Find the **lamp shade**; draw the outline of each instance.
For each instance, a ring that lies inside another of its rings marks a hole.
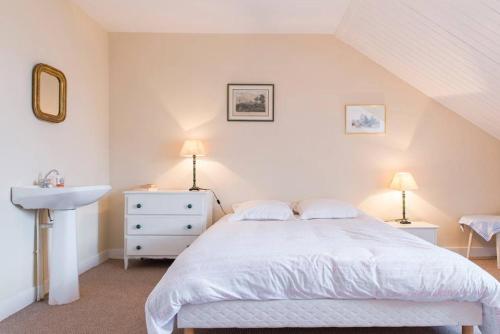
[[[390,185],[390,188],[393,189],[402,191],[413,190],[417,190],[418,188],[417,184],[411,173],[405,172],[399,172],[394,175],[394,176]]]
[[[190,157],[194,155],[197,156],[205,156],[206,154],[203,143],[199,140],[186,140],[183,145],[181,150],[180,155],[186,157]]]

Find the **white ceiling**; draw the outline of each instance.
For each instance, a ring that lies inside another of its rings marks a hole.
[[[495,0],[260,0],[73,0],[109,31],[146,32],[216,33],[322,33],[333,34],[424,93],[500,139],[500,71],[500,1]]]
[[[92,17],[102,24],[107,31],[120,32],[161,32],[186,33],[334,33],[349,3],[349,0],[71,0],[82,8]]]

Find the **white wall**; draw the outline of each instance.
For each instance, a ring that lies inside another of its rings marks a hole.
[[[409,216],[440,225],[439,244],[448,247],[465,247],[467,234],[461,233],[456,222],[462,214],[500,212],[500,142],[453,112],[436,103],[347,45],[328,35],[213,35],[112,33],[110,39],[111,180],[115,192],[111,200],[111,247],[118,248],[122,246],[123,197],[120,191],[142,184],[155,183],[163,187],[187,189],[191,181],[191,160],[179,157],[180,146],[185,138],[202,138],[208,146],[208,157],[199,159],[198,182],[201,187],[214,187],[228,209],[232,203],[249,199],[272,198],[291,200],[319,196],[331,196],[354,203],[369,213],[385,218],[397,218],[401,213],[401,194],[387,189],[393,173],[400,170],[412,171],[421,189],[408,195]],[[226,122],[226,83],[275,83],[275,123]],[[387,135],[344,135],[344,104],[383,104],[387,105]]]
[[[108,38],[105,32],[79,9],[65,0],[0,0],[0,214],[0,258],[2,265],[0,271],[0,318],[4,316],[23,300],[28,302],[33,299],[32,288],[34,284],[34,215],[12,205],[10,199],[10,186],[32,184],[39,172],[46,172],[52,168],[57,168],[64,173],[68,185],[109,184],[109,160],[108,67]],[[31,105],[32,66],[40,62],[46,63],[64,71],[68,81],[68,107],[66,120],[59,124],[43,122],[34,117]],[[96,259],[99,253],[106,249],[104,219],[106,206],[96,204],[77,211],[79,264],[84,267]]]

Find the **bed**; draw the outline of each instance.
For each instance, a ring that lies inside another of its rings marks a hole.
[[[172,332],[176,319],[178,328],[184,328],[185,334],[193,334],[195,328],[316,327],[436,326],[461,325],[464,333],[473,333],[473,325],[479,325],[483,334],[499,334],[500,283],[479,267],[458,254],[435,246],[366,215],[351,219],[328,219],[276,221],[230,221],[228,214],[215,224],[178,257],[149,296],[145,306],[148,334],[167,334]]]

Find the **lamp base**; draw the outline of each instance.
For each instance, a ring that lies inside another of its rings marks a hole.
[[[411,221],[409,221],[406,219],[400,219],[399,222],[401,224],[411,224]]]
[[[189,190],[190,191],[199,191],[202,189],[196,186],[192,186]]]

